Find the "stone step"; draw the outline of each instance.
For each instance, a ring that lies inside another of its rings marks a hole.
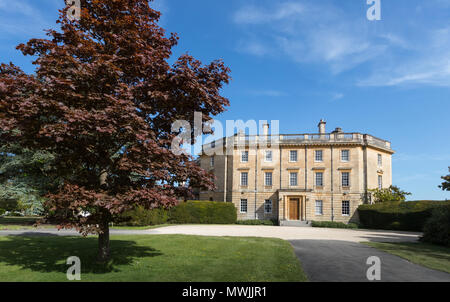
[[[311,227],[311,221],[293,221],[283,220],[285,221],[280,221],[280,226],[284,226],[301,227]]]

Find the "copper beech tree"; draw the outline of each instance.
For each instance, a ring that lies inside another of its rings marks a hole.
[[[55,156],[53,174],[61,183],[56,189],[48,193],[46,207],[60,228],[75,228],[84,235],[99,234],[99,260],[109,260],[109,223],[125,211],[140,205],[148,209],[175,206],[179,197],[189,197],[193,186],[208,188],[213,186],[210,175],[195,164],[191,156],[174,154],[171,150],[172,139],[180,133],[171,133],[171,124],[177,120],[185,120],[194,124],[194,112],[202,112],[204,124],[226,109],[230,102],[220,94],[223,85],[228,83],[230,70],[219,60],[206,65],[186,54],[181,56],[172,64],[167,63],[178,40],[177,34],[168,35],[158,24],[160,13],[152,9],[147,0],[82,0],[80,20],[69,20],[66,13],[68,8],[60,11],[58,30],[47,30],[48,39],[33,39],[16,47],[25,55],[36,56],[34,74],[26,74],[12,64],[2,64],[0,68],[0,143],[18,143],[25,148],[50,152]]]

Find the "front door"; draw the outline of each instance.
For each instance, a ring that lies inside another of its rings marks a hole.
[[[300,209],[299,205],[300,203],[300,199],[298,198],[290,198],[289,201],[289,220],[300,220]]]

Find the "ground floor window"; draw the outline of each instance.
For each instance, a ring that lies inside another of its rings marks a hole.
[[[315,214],[318,215],[323,215],[323,201],[321,200],[316,200],[315,205]]]
[[[241,199],[240,204],[240,212],[243,213],[247,213],[247,209],[248,205],[247,199]]]
[[[266,214],[272,213],[272,200],[268,199],[266,201],[265,199],[264,209]]]
[[[347,216],[351,215],[350,214],[350,201],[342,201],[342,215]]]

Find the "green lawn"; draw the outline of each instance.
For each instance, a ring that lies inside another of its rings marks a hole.
[[[65,272],[69,266],[64,263],[69,256],[77,256],[81,259],[82,273],[82,281],[140,281],[211,282],[222,281],[226,282],[253,281],[292,281],[306,281],[306,277],[289,243],[279,239],[258,238],[212,237],[173,235],[156,235],[142,236],[113,236],[111,244],[112,248],[112,262],[107,266],[95,264],[97,241],[96,237],[28,237],[18,236],[0,237],[0,281],[67,281]]]
[[[439,270],[450,273],[450,248],[423,243],[389,243],[367,242],[363,242],[370,246],[406,259],[412,262],[432,269]]]

